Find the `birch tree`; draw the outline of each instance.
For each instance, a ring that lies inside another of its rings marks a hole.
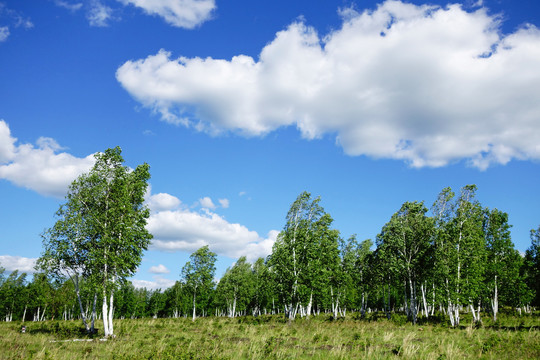
[[[377,246],[381,248],[389,259],[391,266],[399,277],[403,279],[405,286],[404,294],[409,300],[407,304],[407,314],[410,320],[415,324],[417,320],[417,292],[418,284],[422,283],[424,279],[422,278],[423,268],[427,264],[426,256],[429,252],[430,244],[433,232],[433,223],[432,219],[426,216],[427,209],[422,202],[406,202],[401,207],[399,211],[394,214],[390,220],[383,228],[382,232],[378,237],[378,242]]]
[[[540,225],[537,229],[532,229],[530,232],[531,246],[526,251],[522,272],[526,282],[531,292],[530,296],[535,306],[540,306]]]
[[[269,264],[275,277],[276,284],[287,318],[294,319],[298,313],[303,316],[309,316],[312,312],[314,296],[323,296],[323,290],[330,291],[333,303],[337,304],[339,300],[339,294],[332,294],[334,289],[331,285],[332,277],[332,272],[338,270],[339,260],[338,242],[339,234],[336,230],[329,229],[333,220],[320,205],[320,198],[312,199],[310,193],[302,192],[291,206],[286,218],[286,222],[273,247],[272,254],[269,258]]]
[[[369,267],[369,257],[373,243],[370,239],[365,240],[360,243],[356,240],[356,235],[352,235],[347,241],[342,241],[340,244],[341,270],[342,268],[345,295],[343,301],[344,305],[350,308],[358,308],[359,305],[362,318],[364,319],[367,305],[369,290],[374,284],[370,284]]]
[[[59,278],[69,278],[73,283],[82,320],[87,332],[94,332],[95,309],[97,296],[93,296],[94,300],[91,325],[87,320],[87,313],[83,307],[83,300],[81,294],[81,285],[85,276],[89,274],[89,262],[88,255],[92,245],[93,233],[85,217],[85,210],[81,199],[85,185],[79,181],[75,181],[70,185],[66,199],[66,203],[61,205],[55,215],[57,220],[53,227],[46,230],[41,234],[43,247],[42,253],[36,264],[36,268]]]
[[[484,225],[484,232],[486,239],[487,252],[486,271],[486,280],[487,288],[494,321],[497,321],[497,316],[499,308],[499,299],[502,299],[504,304],[511,305],[513,294],[519,285],[519,255],[515,249],[511,240],[510,231],[511,225],[508,224],[508,214],[495,209],[490,211],[486,210]]]
[[[479,322],[479,312],[481,296],[482,283],[484,279],[484,268],[486,252],[483,232],[482,211],[479,203],[475,198],[477,188],[474,184],[462,187],[459,197],[454,200],[454,194],[450,188],[443,189],[433,206],[432,211],[434,215],[436,224],[435,249],[435,267],[437,274],[439,299],[446,304],[448,316],[452,326],[458,326],[460,321],[460,306],[469,306],[474,320]]]
[[[150,176],[148,164],[139,165],[133,170],[123,165],[124,161],[121,155],[121,149],[117,147],[95,155],[95,164],[89,172],[81,175],[72,184],[68,193],[64,214],[59,221],[63,222],[58,238],[54,240],[56,228],[53,232],[53,236],[48,237],[44,257],[52,260],[52,269],[56,267],[70,270],[76,278],[82,273],[87,281],[101,292],[104,336],[114,336],[113,320],[114,312],[114,293],[123,279],[134,274],[152,237],[145,227],[150,212],[144,204],[144,197]]]
[[[192,321],[195,321],[196,317],[197,297],[200,297],[199,301],[202,300],[207,300],[209,293],[214,287],[215,264],[217,256],[216,254],[210,251],[208,246],[203,246],[195,252],[190,255],[190,261],[187,262],[182,269],[181,274],[186,286],[191,290],[192,296]]]
[[[224,275],[219,282],[216,292],[220,294],[224,299],[226,304],[228,316],[232,318],[237,316],[238,311],[244,311],[250,303],[255,291],[254,286],[254,275],[250,264],[246,261],[246,257],[242,256],[232,267],[227,269]]]
[[[267,315],[268,310],[272,309],[271,312],[273,312],[272,306],[275,299],[275,288],[273,279],[268,267],[263,258],[258,258],[253,265],[254,291],[252,303],[253,315],[260,315],[262,311]]]

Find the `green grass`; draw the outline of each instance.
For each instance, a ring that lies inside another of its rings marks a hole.
[[[309,320],[300,319],[290,322],[279,316],[246,317],[233,319],[225,318],[199,318],[194,323],[189,319],[155,319],[115,320],[116,339],[101,342],[99,333],[93,337],[85,334],[80,322],[62,321],[26,322],[27,332],[22,335],[20,322],[0,323],[0,359],[251,359],[390,359],[394,358],[413,359],[455,359],[470,358],[493,359],[540,359],[540,317],[536,315],[519,318],[501,315],[500,321],[495,325],[486,317],[482,326],[470,327],[470,319],[465,315],[459,328],[450,328],[445,321],[438,323],[425,322],[415,326],[404,322],[400,315],[396,315],[389,321],[379,316],[371,315],[365,320],[358,320],[354,316],[332,322],[330,317],[320,315]],[[71,341],[80,338],[89,341]]]

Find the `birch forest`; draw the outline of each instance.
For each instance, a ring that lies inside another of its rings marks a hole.
[[[477,199],[475,185],[467,185],[455,193],[449,188],[443,189],[431,206],[419,201],[406,202],[392,214],[375,239],[342,238],[339,231],[332,227],[333,219],[323,208],[321,199],[306,192],[301,193],[291,205],[271,254],[252,263],[242,256],[223,274],[215,274],[216,255],[208,245],[194,252],[187,263],[178,269],[179,277],[174,286],[166,289],[152,290],[134,287],[127,275],[133,273],[133,265],[122,273],[118,267],[112,279],[106,280],[102,264],[98,275],[82,267],[92,262],[87,258],[76,258],[85,253],[72,249],[64,252],[63,259],[49,247],[44,250],[44,258],[49,259],[31,279],[27,274],[16,271],[8,273],[0,267],[0,316],[3,321],[42,321],[48,319],[82,319],[88,328],[103,318],[184,317],[196,318],[211,316],[235,317],[249,315],[280,314],[289,319],[300,317],[307,318],[323,313],[335,319],[352,316],[363,318],[367,313],[380,312],[389,318],[396,313],[404,314],[412,324],[424,318],[458,327],[463,313],[471,314],[475,322],[481,322],[483,317],[490,317],[495,321],[500,310],[511,311],[517,316],[530,312],[540,305],[540,227],[530,231],[531,244],[524,255],[517,251],[511,239],[508,214],[501,210],[483,207]],[[55,244],[66,247],[84,244],[76,241]],[[63,235],[76,236],[77,232],[73,227]],[[100,257],[107,248],[100,248]]]

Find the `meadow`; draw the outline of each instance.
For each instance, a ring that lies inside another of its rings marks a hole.
[[[99,329],[96,335],[86,335],[80,321],[61,321],[25,322],[26,332],[21,334],[21,322],[0,322],[0,359],[326,359],[458,359],[469,358],[492,359],[540,359],[540,314],[519,316],[502,314],[497,324],[485,317],[481,325],[473,326],[470,318],[464,313],[461,327],[451,329],[444,318],[432,318],[429,322],[423,321],[414,326],[407,322],[404,316],[395,313],[390,321],[380,314],[370,314],[364,319],[359,319],[356,314],[335,320],[329,315],[316,316],[309,319],[286,320],[280,315],[236,318],[215,317],[199,318],[193,323],[190,318],[136,319],[115,320],[115,339],[102,340]]]

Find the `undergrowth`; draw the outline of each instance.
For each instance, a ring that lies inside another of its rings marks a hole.
[[[436,321],[421,318],[417,325],[410,325],[402,315],[393,315],[390,320],[379,314],[369,314],[363,319],[355,314],[344,319],[337,319],[324,315],[290,321],[280,316],[269,316],[230,318],[199,318],[193,323],[190,318],[166,319],[155,319],[115,320],[116,338],[102,341],[100,331],[94,335],[87,335],[81,323],[76,321],[25,322],[26,333],[21,333],[22,322],[0,323],[0,358],[5,359],[249,359],[389,359],[395,358],[414,359],[451,359],[474,358],[497,359],[527,359],[540,358],[540,318],[538,314],[516,317],[502,313],[497,323],[486,317],[480,325],[473,325],[465,313],[459,327],[451,328],[443,318]]]

